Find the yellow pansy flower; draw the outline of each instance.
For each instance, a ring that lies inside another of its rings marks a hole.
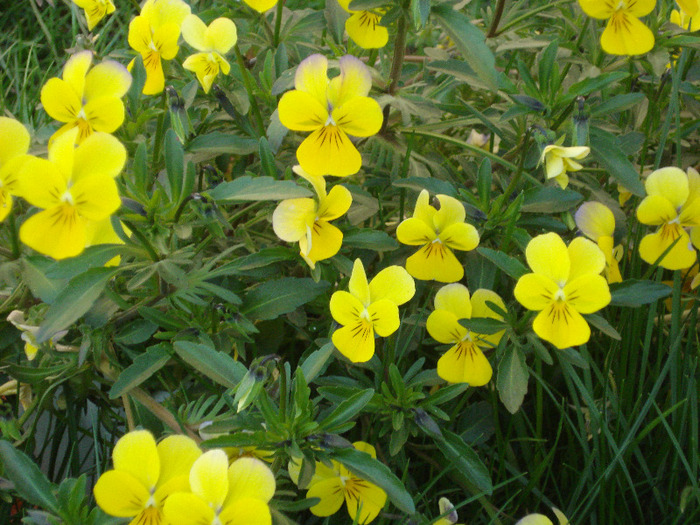
[[[694,17],[700,10],[700,1],[696,0],[676,0],[677,3],[682,10],[690,17]]]
[[[360,259],[355,259],[349,283],[349,291],[335,291],[331,297],[330,308],[332,316],[342,327],[336,330],[332,336],[333,343],[340,352],[353,362],[365,362],[372,358],[375,349],[374,332],[381,337],[387,337],[396,331],[400,324],[398,307],[412,298],[415,293],[415,282],[403,267],[391,266],[380,271],[368,285],[364,267]]]
[[[605,274],[609,283],[614,283],[621,282],[622,278],[620,272],[618,262],[614,254],[614,242],[615,220],[612,211],[606,206],[599,202],[586,202],[577,211],[575,215],[575,221],[577,226],[583,233],[587,237],[596,243],[603,252],[606,260]]]
[[[115,6],[112,0],[72,0],[76,5],[84,10],[88,26],[88,30],[92,30],[102,19],[105,15],[115,12]]]
[[[698,4],[697,0],[687,0],[683,2],[679,2],[680,10],[673,10],[670,16],[670,22],[688,31],[693,32],[700,30],[700,16],[697,16],[698,10]],[[685,11],[687,7],[689,11]]]
[[[645,181],[647,196],[642,201],[637,209],[637,218],[641,223],[660,227],[657,232],[645,236],[640,243],[639,252],[643,260],[652,264],[672,245],[671,249],[658,264],[662,267],[673,270],[688,268],[694,264],[697,258],[696,250],[691,246],[691,237],[685,228],[696,228],[700,226],[700,174],[690,167],[687,173],[676,167],[668,167],[653,171]],[[692,232],[694,237],[699,233]]]
[[[326,183],[324,177],[308,175],[300,166],[294,166],[293,171],[311,183],[317,195],[317,199],[304,198],[288,199],[280,202],[273,214],[273,229],[278,237],[287,242],[299,242],[300,254],[311,268],[315,268],[315,263],[334,256],[341,249],[343,233],[329,222],[340,217],[348,211],[352,202],[352,198],[349,190],[342,186],[334,186],[328,194],[326,190]]]
[[[194,71],[206,94],[210,91],[213,82],[220,70],[226,75],[230,72],[230,65],[223,56],[230,51],[237,41],[237,31],[234,22],[226,18],[217,18],[208,26],[195,15],[190,14],[184,20],[181,27],[183,39],[192,47],[200,52],[188,57],[183,64],[184,69]]]
[[[164,515],[169,525],[215,524],[224,525],[271,525],[271,515],[268,504],[274,494],[276,487],[274,474],[262,461],[249,457],[240,458],[229,465],[228,457],[223,450],[215,449],[204,453],[193,463],[189,476],[189,492],[178,492],[168,498],[164,506]]]
[[[568,247],[557,233],[548,233],[533,238],[528,244],[526,250],[526,259],[533,272],[520,277],[514,291],[515,298],[527,309],[539,312],[534,321],[533,328],[538,336],[561,349],[586,343],[590,337],[590,327],[581,314],[594,313],[609,304],[611,297],[607,282],[600,274],[605,267],[605,256],[598,246],[589,240],[581,237],[574,239]]]
[[[324,55],[314,54],[302,61],[298,66],[295,77],[295,89],[284,94],[279,102],[278,111],[281,123],[291,130],[312,132],[297,149],[297,158],[302,168],[308,173],[315,176],[323,175],[348,176],[358,172],[362,164],[362,156],[347,136],[366,137],[376,134],[381,128],[383,117],[379,104],[368,96],[372,84],[369,70],[358,58],[348,55],[339,60],[341,74],[330,81],[327,76],[328,63]]]
[[[277,0],[243,0],[247,5],[258,12],[263,13],[267,11],[273,7],[277,4]]]
[[[120,127],[124,120],[125,112],[121,98],[127,93],[132,81],[131,75],[125,67],[113,60],[106,60],[90,68],[93,56],[91,51],[83,51],[73,55],[66,63],[61,78],[54,77],[48,80],[41,90],[41,101],[45,110],[52,118],[65,123],[53,136],[52,140],[68,130],[76,127],[80,130],[77,139],[78,145],[95,131],[112,133]]]
[[[454,345],[438,360],[437,373],[443,379],[452,383],[467,383],[474,387],[486,385],[492,377],[492,368],[482,350],[496,347],[505,332],[503,331],[490,335],[474,333],[461,325],[458,320],[476,317],[503,320],[502,316],[493,311],[486,303],[490,302],[505,310],[505,303],[495,292],[484,289],[477,289],[471,297],[467,288],[459,283],[443,286],[437,293],[434,300],[435,310],[428,316],[426,327],[431,337],[441,343]]]
[[[519,520],[515,525],[553,525],[553,522],[549,518],[544,515],[538,513],[534,513],[526,516]],[[552,510],[556,517],[559,525],[568,525],[569,521],[567,517],[558,509],[556,507],[552,507]]]
[[[168,522],[164,519],[163,506],[172,494],[176,492],[189,490],[188,476],[193,463],[202,453],[193,439],[180,435],[169,436],[156,445],[155,439],[149,431],[137,430],[126,434],[118,440],[113,451],[114,469],[103,473],[98,480],[94,488],[95,499],[99,507],[109,515],[124,518],[133,518],[128,525],[164,525]]]
[[[23,312],[19,310],[14,310],[7,316],[7,321],[21,331],[21,338],[25,344],[24,349],[26,357],[30,361],[34,360],[39,350],[39,344],[36,339],[36,334],[39,330],[39,326],[27,324]],[[57,345],[56,341],[60,340],[63,336],[67,334],[67,329],[56,333],[48,340],[48,345],[55,348],[59,351],[69,351],[70,347],[63,345]]]
[[[30,142],[30,136],[24,125],[13,119],[6,117],[0,117],[0,221],[4,220],[11,211],[13,200],[13,195],[17,197],[20,186],[18,182],[18,175],[24,163],[28,159],[27,153]]]
[[[320,462],[316,462],[315,472],[309,484],[306,498],[319,498],[320,502],[309,509],[316,516],[325,517],[334,514],[340,510],[344,501],[351,519],[362,525],[369,523],[375,519],[386,503],[387,496],[384,490],[370,482],[358,477],[333,459],[331,468]],[[359,441],[352,444],[356,449],[366,453],[376,460],[376,452],[374,447],[367,443]],[[290,463],[290,477],[298,479],[299,464]]]
[[[439,210],[429,204],[429,194],[427,190],[422,190],[418,197],[412,218],[402,221],[397,228],[397,238],[401,243],[414,246],[423,246],[420,250],[406,260],[406,270],[414,277],[421,280],[435,280],[445,283],[455,282],[463,278],[464,268],[457,259],[452,250],[468,251],[477,248],[480,236],[474,226],[464,222],[466,215],[464,207],[457,199],[446,195],[436,195],[441,206]]]
[[[21,196],[31,204],[43,210],[27,219],[22,225],[19,232],[21,241],[39,252],[57,259],[75,256],[83,251],[88,241],[86,230],[86,221],[99,221],[108,217],[120,207],[121,203],[115,179],[125,164],[126,151],[123,145],[114,137],[105,133],[94,132],[75,149],[78,129],[74,128],[55,139],[49,147],[49,160],[32,157],[25,162],[21,172]]]
[[[156,94],[163,91],[165,84],[164,74],[161,60],[172,60],[176,56],[179,49],[178,43],[181,25],[186,16],[190,14],[190,7],[181,0],[148,0],[141,9],[141,14],[133,19],[129,26],[128,41],[130,46],[141,55],[146,72],[146,80],[142,93],[149,95]]]
[[[590,148],[582,146],[574,147],[565,147],[557,145],[549,145],[544,148],[540,159],[540,163],[544,162],[546,175],[547,179],[555,179],[558,184],[564,189],[568,186],[569,180],[567,172],[573,172],[581,170],[584,167],[576,161],[584,158],[590,153]]]
[[[349,8],[350,0],[338,0],[341,7],[352,15],[345,21],[345,28],[350,38],[359,46],[364,49],[371,49],[382,48],[387,44],[389,36],[387,28],[380,25],[381,20],[381,16],[371,11],[354,11]]]
[[[646,53],[654,47],[654,36],[651,31],[639,18],[650,14],[656,5],[656,0],[579,0],[580,6],[587,15],[597,19],[609,20],[601,38],[601,46],[605,52],[615,55],[637,55]]]

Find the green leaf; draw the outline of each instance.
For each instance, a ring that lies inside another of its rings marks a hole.
[[[244,365],[225,353],[217,351],[213,348],[207,345],[186,341],[175,341],[173,346],[176,352],[182,359],[208,378],[228,388],[235,388],[245,375],[247,371]]]
[[[416,29],[421,29],[426,23],[430,13],[430,0],[411,0],[411,13],[413,22]]]
[[[256,320],[270,320],[290,312],[314,299],[319,295],[327,290],[329,283],[325,281],[315,282],[310,278],[297,278],[287,277],[277,280],[267,281],[250,291],[245,298],[241,312],[249,318]]]
[[[672,294],[672,288],[665,284],[653,281],[632,279],[619,283],[611,284],[610,289],[612,297],[610,306],[638,307],[655,302]]]
[[[110,399],[114,399],[131,390],[141,384],[164,366],[169,360],[171,356],[168,347],[164,342],[150,347],[147,351],[137,357],[131,365],[122,371],[110,390],[109,395]]]
[[[584,316],[587,321],[596,328],[613,339],[617,340],[621,340],[621,335],[617,331],[605,318],[600,315],[596,314],[589,314]]]
[[[437,21],[452,40],[468,64],[487,85],[491,89],[495,92],[498,88],[498,83],[494,55],[485,42],[485,34],[473,25],[467,16],[454,9],[452,5],[444,3],[432,7],[432,13]]]
[[[52,304],[60,292],[65,289],[67,279],[53,278],[49,277],[48,273],[54,263],[43,257],[26,257],[21,260],[21,272],[22,278],[29,288],[33,296],[48,304]]]
[[[64,289],[56,296],[55,300],[48,310],[45,317],[36,334],[36,339],[39,344],[51,338],[55,333],[68,327],[86,313],[101,294],[108,282],[119,270],[115,268],[93,268],[70,280]]]
[[[392,187],[405,187],[419,192],[424,189],[428,190],[432,194],[443,194],[457,198],[458,194],[455,188],[450,182],[431,177],[408,177],[403,179],[398,179],[392,182]]]
[[[505,253],[487,248],[478,248],[477,252],[496,265],[500,269],[513,278],[518,279],[523,275],[529,273],[526,267],[516,259],[505,254]]]
[[[614,135],[597,128],[590,128],[590,140],[592,153],[598,163],[616,179],[621,185],[634,194],[641,197],[645,196],[645,190],[637,170],[624,153],[620,147]]]
[[[583,196],[579,193],[575,191],[562,189],[558,187],[546,186],[541,186],[524,191],[523,203],[521,209],[523,212],[536,213],[557,213],[569,210],[583,200]]]
[[[265,175],[274,179],[278,178],[278,171],[275,162],[275,156],[271,149],[268,141],[265,137],[261,137],[259,141],[259,154],[262,167],[262,171]]]
[[[442,431],[443,439],[436,439],[435,443],[453,467],[458,471],[472,484],[480,491],[488,495],[492,494],[493,490],[492,482],[487,468],[480,459],[475,451],[458,435],[443,429]]]
[[[332,431],[333,428],[349,421],[357,415],[369,402],[375,393],[374,389],[369,388],[356,393],[341,403],[323,420],[319,424],[325,431]]]
[[[398,242],[384,231],[369,229],[362,230],[353,232],[346,235],[343,239],[343,246],[362,249],[367,249],[379,252],[395,250],[399,247]]]
[[[397,508],[410,515],[415,514],[415,505],[411,497],[400,480],[393,473],[389,468],[366,453],[353,448],[336,449],[331,456],[360,478],[371,482],[383,489],[387,494],[388,497]]]
[[[309,384],[313,382],[317,378],[330,357],[333,353],[335,346],[330,342],[324,345],[319,349],[313,352],[301,363],[300,367],[304,374],[304,376]]]
[[[0,440],[0,456],[4,470],[4,474],[14,485],[15,489],[21,497],[30,503],[58,515],[59,503],[53,492],[53,486],[32,460],[6,440]]]
[[[525,357],[522,351],[517,347],[509,347],[506,350],[499,364],[498,369],[497,386],[500,398],[506,408],[511,414],[515,414],[519,409],[523,402],[527,392],[529,373],[526,366]]]
[[[380,7],[384,7],[388,4],[386,0],[352,0],[349,5],[349,9],[355,11],[364,11],[369,10]]]
[[[459,323],[466,328],[471,331],[478,334],[484,334],[488,335],[497,333],[504,330],[507,325],[501,320],[490,318],[471,318],[469,319],[459,319]]]
[[[51,266],[47,268],[46,275],[52,279],[70,279],[82,273],[91,268],[103,267],[108,261],[117,256],[122,255],[129,249],[122,244],[101,244],[86,248],[84,252],[77,256],[55,262]]]
[[[184,163],[184,153],[182,145],[177,135],[173,129],[168,129],[165,135],[165,166],[170,189],[170,196],[173,204],[176,206],[181,202],[185,168]]]
[[[603,89],[611,84],[629,77],[629,73],[622,71],[613,71],[611,72],[598,74],[597,76],[585,79],[570,86],[566,95],[562,99],[560,103],[567,105],[574,101],[578,96],[584,96]]]
[[[251,138],[237,136],[230,133],[217,132],[213,132],[208,134],[200,135],[193,139],[186,147],[187,152],[193,154],[193,162],[199,162],[210,159],[222,154],[233,155],[246,155],[254,153],[258,150],[258,140]]]
[[[270,177],[251,177],[246,175],[235,179],[232,181],[222,183],[212,189],[207,191],[207,195],[215,201],[251,201],[280,200],[294,198],[311,196],[311,192],[292,181],[284,181],[276,180]]]

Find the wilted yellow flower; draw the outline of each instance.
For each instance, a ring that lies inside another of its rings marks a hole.
[[[333,319],[343,326],[332,334],[332,342],[340,352],[353,362],[365,362],[373,357],[375,349],[375,332],[381,337],[387,337],[399,329],[400,321],[398,307],[412,298],[415,293],[415,282],[403,267],[391,266],[379,272],[368,285],[363,263],[357,258],[354,263],[349,283],[349,291],[334,291],[330,301],[330,308]]]
[[[484,289],[477,289],[471,297],[467,288],[461,284],[455,283],[444,286],[437,292],[434,302],[435,309],[427,319],[426,327],[431,337],[441,343],[454,345],[438,360],[437,372],[441,378],[452,383],[467,383],[474,387],[486,385],[492,377],[492,368],[482,349],[490,349],[497,346],[505,331],[489,335],[474,333],[458,323],[460,319],[469,319],[473,317],[503,320],[501,315],[493,311],[486,303],[490,302],[505,310],[505,303],[495,292]]]
[[[278,237],[287,242],[299,242],[301,256],[313,270],[317,261],[324,260],[334,256],[341,249],[343,233],[329,222],[340,217],[347,212],[352,202],[352,197],[349,191],[344,186],[335,185],[328,194],[326,190],[326,183],[324,177],[308,175],[300,166],[295,166],[293,171],[310,182],[317,194],[317,199],[301,198],[284,200],[278,205],[273,214],[273,229]]]
[[[72,56],[65,64],[62,78],[50,78],[41,90],[41,101],[45,110],[52,118],[65,123],[53,136],[52,140],[76,126],[79,130],[77,141],[78,145],[95,131],[112,133],[120,127],[124,120],[125,112],[121,98],[126,94],[133,80],[125,67],[114,61],[106,60],[90,68],[93,56],[91,51],[82,51]]]
[[[350,0],[338,0],[341,7],[352,15],[345,21],[345,28],[350,38],[359,46],[364,49],[371,49],[382,48],[387,44],[389,35],[386,27],[380,25],[381,21],[381,16],[371,11],[354,11],[349,8]],[[375,12],[383,12],[385,9],[380,9]]]
[[[32,392],[31,385],[24,383],[19,383],[14,378],[1,385],[0,386],[0,397],[15,395],[19,395],[19,401],[25,411],[32,404]],[[0,400],[0,404],[2,404],[2,400]]]
[[[176,56],[179,49],[178,43],[181,25],[186,16],[190,14],[190,7],[181,0],[147,0],[142,9],[140,15],[131,20],[129,27],[128,40],[130,46],[141,55],[147,75],[143,90],[144,94],[150,95],[162,92],[165,85],[165,80],[161,60],[172,60]]]
[[[295,77],[295,89],[284,94],[279,103],[278,110],[281,123],[291,130],[312,132],[297,149],[297,158],[301,166],[307,173],[317,176],[321,175],[348,176],[358,172],[362,164],[361,155],[348,136],[366,137],[376,134],[381,128],[383,117],[379,104],[368,96],[372,84],[370,72],[360,60],[348,54],[339,60],[341,74],[330,81],[327,76],[328,63],[324,55],[314,54],[302,61],[298,66]]]
[[[223,56],[234,46],[237,40],[237,31],[234,22],[226,18],[217,18],[208,27],[195,15],[189,14],[182,23],[182,36],[189,45],[200,52],[188,57],[182,65],[186,69],[195,73],[206,94],[210,91],[212,83],[220,70],[226,75],[230,72],[230,65]]]
[[[129,433],[120,438],[113,451],[114,469],[103,473],[98,480],[94,488],[95,499],[99,507],[109,515],[124,518],[133,518],[129,525],[147,524],[158,525],[165,524],[163,506],[173,493],[189,490],[188,476],[193,463],[202,454],[196,443],[190,438],[180,435],[169,436],[157,445],[151,433],[144,430],[137,430]]]
[[[533,323],[533,329],[538,336],[561,349],[586,343],[590,337],[590,327],[581,314],[594,313],[609,304],[611,297],[607,282],[600,274],[605,267],[605,257],[599,247],[587,239],[580,237],[573,240],[568,247],[557,233],[549,233],[532,238],[526,249],[526,259],[533,272],[520,277],[514,290],[515,297],[525,308],[539,312]]]
[[[422,190],[417,199],[413,217],[406,219],[400,223],[397,229],[397,238],[401,243],[414,246],[423,246],[420,250],[406,260],[406,270],[414,277],[421,280],[435,280],[445,283],[455,282],[463,278],[464,269],[454,254],[453,250],[467,251],[475,249],[479,242],[479,235],[474,226],[465,222],[466,213],[463,204],[456,199],[446,195],[436,195],[440,205],[439,211],[429,203],[429,194],[427,190]]]
[[[646,53],[654,47],[654,36],[650,29],[638,19],[652,12],[656,4],[656,0],[578,0],[585,14],[595,18],[609,21],[601,37],[601,46],[606,53],[617,55],[637,55]]]
[[[457,511],[455,509],[453,504],[445,497],[441,497],[438,503],[440,515],[443,515],[447,513],[447,515],[435,521],[433,525],[457,525],[458,517]]]
[[[584,167],[576,161],[584,158],[590,153],[590,148],[582,146],[574,147],[565,147],[557,145],[549,145],[544,148],[540,159],[540,163],[545,162],[546,179],[555,179],[561,188],[565,189],[568,185],[569,179],[567,172],[573,172],[581,170]]]
[[[23,164],[30,157],[26,156],[30,142],[30,136],[24,125],[13,119],[6,117],[0,117],[0,221],[4,220],[11,210],[13,201],[12,195],[17,196],[20,189],[18,181],[18,175]]]
[[[102,19],[105,16],[114,12],[115,8],[114,4],[112,0],[72,0],[76,5],[84,10],[88,26],[88,30],[92,30]]]
[[[672,270],[688,268],[694,264],[697,259],[697,254],[691,243],[691,235],[693,241],[700,245],[700,183],[700,176],[696,170],[689,168],[687,173],[676,167],[668,167],[653,171],[645,181],[647,195],[637,209],[637,218],[643,224],[659,226],[657,232],[645,236],[640,243],[639,252],[643,260],[653,265],[672,245],[669,252],[658,262],[659,266]],[[693,228],[690,236],[685,228]]]

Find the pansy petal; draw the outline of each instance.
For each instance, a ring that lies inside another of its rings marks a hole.
[[[155,28],[153,32],[153,41],[160,55],[163,60],[170,60],[174,59],[178,52],[179,48],[178,43],[180,32],[180,26],[174,23],[169,23],[162,26]]]
[[[219,516],[221,525],[271,525],[272,521],[270,510],[268,505],[262,500],[258,498],[246,498],[242,499],[238,499],[223,509]]]
[[[18,193],[31,204],[40,208],[45,209],[53,207],[61,203],[60,198],[67,189],[66,180],[53,163],[47,160],[32,156],[28,158],[22,167],[18,182]]]
[[[536,334],[541,338],[551,343],[559,349],[585,344],[590,339],[590,327],[584,318],[570,305],[565,302],[553,302],[546,308],[537,315],[533,323],[533,328]]]
[[[150,432],[143,430],[138,430],[127,433],[119,439],[113,450],[113,461],[115,470],[126,472],[138,479],[143,486],[150,489],[156,486],[160,470],[160,461],[155,440]]]
[[[112,133],[118,129],[123,123],[125,115],[125,111],[123,103],[120,99],[113,97],[91,99],[84,107],[85,118],[90,127],[96,131],[108,133]]]
[[[85,79],[84,95],[86,100],[89,101],[95,98],[108,97],[120,98],[124,96],[131,86],[132,78],[129,72],[124,66],[113,60],[106,60],[92,68],[88,73]]]
[[[171,435],[162,440],[157,446],[157,450],[160,458],[160,473],[158,483],[161,486],[173,478],[188,475],[194,462],[202,453],[194,440],[184,435]]]
[[[327,197],[326,182],[324,176],[312,175],[303,170],[303,169],[300,165],[296,165],[291,168],[293,172],[307,181],[311,184],[319,198],[320,199]]]
[[[375,135],[381,128],[383,120],[383,115],[380,106],[374,99],[367,97],[354,97],[332,111],[332,118],[343,131],[352,136],[365,137]]]
[[[358,257],[354,262],[353,267],[348,286],[349,292],[357,298],[363,305],[368,306],[370,303],[370,290],[364,267],[361,260]]]
[[[73,206],[67,205],[60,205],[35,214],[27,219],[20,228],[20,238],[23,243],[40,253],[47,255],[58,260],[77,255],[84,251],[86,239],[84,219],[79,216]]]
[[[323,107],[327,107],[327,97],[328,81],[327,72],[328,64],[327,60],[323,55],[317,54],[313,54],[302,61],[297,68],[295,75],[295,88],[300,91],[308,93]]]
[[[300,198],[296,199],[288,199],[280,202],[273,213],[272,221],[274,233],[281,239],[287,242],[297,242],[307,234],[307,228],[313,224],[316,208],[316,204],[312,199],[306,198]]]
[[[181,26],[181,30],[182,36],[186,43],[195,49],[202,52],[210,50],[209,43],[207,39],[207,26],[199,17],[193,14],[189,14],[184,19]]]
[[[431,226],[417,218],[408,218],[401,222],[396,230],[397,238],[402,244],[411,245],[423,245],[431,242],[436,239],[437,235]]]
[[[340,290],[333,293],[330,300],[330,309],[333,319],[341,325],[348,325],[356,322],[360,317],[365,308],[363,304],[356,297],[350,293],[345,291]]]
[[[110,515],[118,517],[133,517],[140,513],[144,508],[150,497],[148,489],[142,485],[139,479],[126,472],[117,470],[111,470],[102,474],[95,485],[93,490],[96,502],[101,509]]]
[[[150,51],[142,56],[143,61],[146,72],[146,79],[142,93],[146,95],[151,95],[160,93],[164,90],[165,80],[161,59],[161,55],[155,51]]]
[[[545,275],[562,287],[567,281],[570,269],[570,262],[567,247],[561,237],[555,233],[549,233],[537,236],[530,241],[526,248],[526,257],[528,264],[534,273]]]
[[[374,332],[371,323],[361,319],[338,329],[332,335],[332,341],[335,347],[346,357],[353,362],[357,363],[361,362],[365,362],[372,358],[375,349]]]
[[[505,305],[501,297],[493,291],[484,289],[477,289],[474,293],[471,300],[472,306],[472,316],[479,318],[491,318],[499,320],[504,318],[500,315],[492,310],[488,303],[492,303],[497,306],[506,311]],[[482,347],[487,346],[497,346],[505,331],[501,331],[494,334],[471,334],[478,339],[477,344]]]
[[[686,203],[690,193],[689,181],[686,172],[676,167],[666,167],[652,172],[647,178],[645,182],[645,187],[648,195],[658,195],[663,197],[668,200],[675,209],[678,209]]]
[[[436,229],[440,232],[444,231],[447,227],[456,223],[464,223],[466,213],[463,204],[458,200],[452,197],[445,195],[437,195],[440,206],[433,218],[433,223]]]
[[[574,307],[580,314],[588,314],[593,313],[607,306],[611,302],[611,297],[608,285],[605,279],[601,275],[585,274],[572,280],[563,289],[567,303]]]
[[[263,13],[267,11],[276,5],[278,0],[243,0],[248,6],[261,13]]]
[[[118,210],[121,205],[121,201],[115,181],[111,178],[105,176],[97,175],[95,176],[89,176],[81,179],[72,186],[70,190],[71,195],[74,202],[73,206],[82,218],[90,220],[101,220]]]
[[[341,177],[353,175],[359,171],[362,165],[362,159],[359,152],[342,129],[336,126],[330,125],[319,128],[304,140],[297,150],[297,158],[303,169],[312,175],[331,175]]]
[[[319,498],[320,502],[309,509],[314,515],[323,517],[332,515],[340,509],[344,500],[344,495],[345,489],[339,477],[335,477],[320,481],[312,485],[307,492],[307,498]]]
[[[76,96],[81,99],[84,95],[84,91],[86,75],[91,64],[92,60],[92,51],[81,51],[71,56],[64,66],[62,77],[72,89]]]
[[[384,490],[369,482],[364,480],[354,479],[351,483],[353,490],[346,489],[345,494],[345,499],[349,515],[351,519],[361,525],[369,523],[375,519],[386,503],[387,496]]]
[[[430,203],[429,194],[427,190],[421,190],[421,191],[416,201],[416,205],[413,214],[413,218],[419,219],[432,227],[433,223],[433,217],[437,211]]]
[[[449,248],[454,250],[469,251],[474,249],[478,246],[480,238],[478,233],[475,227],[467,223],[461,222],[449,225],[441,232],[439,236],[442,242]]]
[[[333,220],[345,214],[349,209],[352,203],[352,196],[349,190],[343,186],[337,185],[330,189],[330,191],[326,197],[321,199],[319,206],[318,213],[319,219],[327,221]]]
[[[213,523],[216,515],[206,502],[194,494],[184,492],[174,494],[166,499],[163,509],[163,513],[169,525],[191,525],[208,524]]]
[[[690,204],[686,203],[681,210],[679,217],[680,224],[686,227],[700,226],[700,199],[694,199]]]
[[[345,28],[350,38],[359,46],[364,49],[378,49],[383,47],[388,43],[388,28],[380,25],[381,17],[368,11],[361,11],[353,14],[345,23]]]
[[[223,16],[212,21],[206,30],[206,35],[207,45],[210,50],[214,50],[222,54],[228,53],[237,41],[237,29],[235,23],[231,20]]]
[[[467,333],[466,328],[459,324],[458,319],[469,318],[467,317],[458,317],[452,312],[447,310],[437,309],[429,315],[426,323],[426,327],[428,332],[432,338],[441,343],[446,344],[455,343],[461,340]]]
[[[513,293],[517,301],[521,303],[527,309],[536,311],[545,309],[553,300],[555,295],[559,289],[556,283],[550,278],[544,275],[535,273],[532,273],[521,276],[517,282]]]
[[[259,459],[250,457],[242,457],[232,463],[228,470],[229,488],[229,493],[224,506],[228,506],[231,502],[238,500],[252,498],[265,502],[269,502],[274,495],[276,488],[275,476],[267,465]]]
[[[337,108],[343,105],[350,100],[356,97],[367,97],[371,88],[372,83],[371,76],[369,69],[361,60],[351,55],[345,55],[339,59],[340,75],[332,79],[328,86],[328,99],[332,106]]]
[[[0,188],[0,222],[5,219],[12,209],[12,205],[13,201],[12,195],[8,192],[6,188]]]
[[[332,257],[338,253],[342,245],[343,235],[339,229],[328,222],[319,220],[315,222],[311,228],[311,247],[308,246],[307,236],[300,238],[300,251],[307,257],[314,262],[324,260]]]
[[[599,202],[592,201],[587,202],[580,206],[575,215],[575,221],[578,228],[590,239],[597,242],[599,237],[606,236],[613,236],[615,228],[615,220],[612,211],[606,206]]]
[[[132,19],[129,25],[128,38],[128,42],[131,48],[141,54],[147,53],[151,51],[150,46],[152,39],[151,27],[148,19],[144,16],[137,16]]]
[[[406,260],[406,268],[409,274],[417,279],[424,280],[435,280],[439,282],[448,283],[455,282],[461,280],[464,275],[464,268],[451,250],[440,242],[433,242],[425,245],[417,252]]]
[[[387,337],[399,329],[400,323],[399,312],[397,304],[387,299],[383,299],[373,302],[367,309],[370,320],[376,333],[381,337]]]
[[[229,484],[228,477],[228,457],[224,451],[219,449],[214,449],[206,452],[197,458],[190,470],[190,486],[192,489],[192,493],[203,499],[211,508],[219,508],[223,503],[228,493]]]
[[[699,10],[700,4],[697,0],[676,0],[677,3],[686,14],[691,17],[694,17]]]
[[[593,242],[583,237],[577,237],[569,244],[568,249],[570,264],[568,283],[580,276],[587,274],[599,274],[605,269],[605,257],[601,249]]]
[[[649,52],[654,46],[655,39],[651,30],[642,22],[638,18],[623,10],[618,10],[612,16],[608,24],[601,37],[601,46],[605,52],[615,55],[639,55]]]
[[[552,521],[547,517],[543,515],[538,513],[534,513],[526,516],[519,520],[515,525],[553,525]]]
[[[106,133],[94,133],[89,137],[75,150],[72,175],[72,181],[76,182],[86,177],[98,175],[114,178],[122,171],[126,161],[126,150],[122,143],[113,136]]]
[[[471,386],[476,387],[486,385],[491,379],[493,373],[491,365],[481,349],[475,344],[471,342],[461,342],[450,349],[438,360],[437,369],[438,375],[443,379],[451,383],[467,383]]]
[[[657,0],[627,0],[626,5],[627,11],[632,15],[636,17],[643,17],[649,15],[653,10],[657,3]],[[678,2],[682,6],[682,0]],[[697,11],[697,2],[695,8]]]
[[[307,92],[299,90],[293,90],[285,93],[280,100],[278,107],[278,113],[280,121],[285,127],[295,131],[314,131],[324,126],[328,118],[328,112],[325,107],[320,104],[316,98]]]
[[[638,220],[643,224],[652,225],[659,225],[667,223],[673,220],[677,217],[677,213],[672,203],[667,199],[660,195],[649,195],[643,199],[638,207],[636,212]]]
[[[613,283],[622,282],[622,279],[618,262],[614,255],[614,242],[613,237],[607,236],[603,236],[598,239],[598,245],[604,254],[606,262],[605,274],[609,283]]]
[[[579,4],[584,12],[589,16],[599,19],[607,19],[611,17],[614,12],[613,5],[609,2],[598,0],[579,0]]]
[[[645,236],[640,243],[639,248],[639,253],[643,260],[650,264],[655,264],[661,255],[675,242],[672,249],[657,263],[661,267],[672,270],[683,269],[688,268],[694,264],[697,259],[697,253],[692,247],[688,233],[677,224],[668,224],[662,226],[656,233],[650,234]]]
[[[377,456],[375,447],[368,443],[363,441],[357,441],[353,443],[353,447],[357,450],[363,452],[374,458],[375,460]]]
[[[446,285],[440,288],[436,294],[434,300],[434,304],[435,310],[445,310],[452,313],[458,319],[466,319],[472,317],[472,305],[469,291],[466,286],[458,283]],[[451,342],[449,341],[440,341],[443,342]]]
[[[0,169],[2,169],[11,159],[27,153],[30,142],[30,136],[25,126],[16,120],[6,117],[0,117]]]
[[[415,283],[413,279],[403,267],[392,265],[380,271],[369,283],[370,299],[372,303],[386,298],[398,306],[403,304],[410,300],[415,294]]]
[[[82,104],[80,98],[74,92],[68,83],[61,79],[57,78],[50,78],[42,88],[40,96],[41,102],[47,114],[56,120],[63,122],[68,122],[76,119],[78,114],[82,108]]]

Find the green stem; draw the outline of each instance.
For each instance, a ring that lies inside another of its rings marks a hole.
[[[148,252],[149,256],[154,262],[158,262],[160,258],[158,254],[150,242],[140,231],[136,226],[129,221],[122,219],[122,223],[130,229],[131,231],[139,240],[144,249]]]
[[[525,158],[525,149],[527,146],[531,133],[531,128],[528,127],[519,148],[520,152],[520,158],[515,175],[512,178],[505,190],[503,194],[505,197],[501,203],[501,209],[507,200],[509,195],[514,191],[516,186],[522,177]]]
[[[258,136],[262,138],[265,134],[265,129],[261,113],[255,96],[250,74],[245,64],[243,56],[237,44],[234,48],[238,65],[240,69],[246,91],[250,102],[257,128]]]
[[[14,213],[9,213],[9,224],[11,239],[11,247],[12,251],[11,254],[11,258],[14,260],[18,259],[21,253],[19,241],[18,232],[16,225],[16,221]]]
[[[497,33],[498,26],[502,17],[505,5],[505,0],[498,0],[495,10],[493,19],[491,25],[487,34],[487,38],[493,38]]]
[[[152,163],[153,167],[157,165],[160,154],[161,146],[163,141],[165,118],[167,111],[167,101],[165,89],[161,95],[161,105],[162,111],[158,117],[156,131],[153,148]]]
[[[279,412],[280,418],[283,423],[287,421],[287,408],[288,388],[287,373],[283,362],[280,359],[279,366],[280,376],[279,385]]]
[[[394,95],[397,90],[399,80],[401,75],[405,55],[405,51],[408,23],[407,25],[406,16],[402,15],[399,19],[393,59],[390,76],[390,83],[388,89],[389,95]]]
[[[279,0],[277,4],[277,8],[276,12],[274,34],[273,45],[276,49],[279,45],[280,41],[280,36],[282,17],[285,0]]]
[[[54,38],[52,34],[42,19],[41,14],[36,4],[36,0],[30,0],[30,5],[33,12],[41,29],[45,36],[50,49],[53,56],[58,63],[60,59],[56,46],[54,42]]]

